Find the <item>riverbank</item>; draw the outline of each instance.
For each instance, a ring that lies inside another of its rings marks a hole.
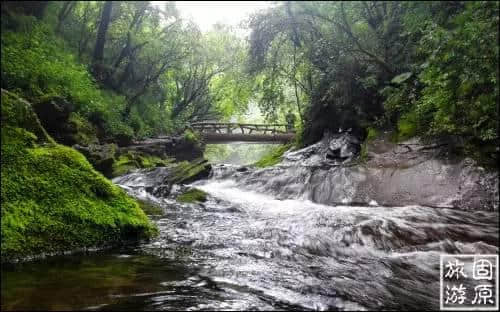
[[[31,104],[14,94],[2,89],[2,143],[1,175],[2,207],[2,262],[12,262],[79,250],[95,249],[133,243],[149,239],[158,233],[156,227],[147,217],[136,200],[129,196],[101,174],[123,174],[136,168],[167,166],[171,172],[171,185],[177,183],[190,182],[194,179],[207,176],[210,170],[209,164],[203,158],[197,158],[191,161],[179,161],[172,157],[164,157],[135,150],[135,145],[130,148],[118,148],[112,144],[104,145],[90,144],[86,147],[79,146],[85,156],[73,148],[57,143],[46,130]],[[188,149],[185,145],[179,144],[181,148]],[[186,154],[179,153],[183,159]],[[195,150],[191,155],[197,155]]]

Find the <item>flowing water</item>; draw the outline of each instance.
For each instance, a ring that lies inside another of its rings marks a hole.
[[[390,309],[439,309],[439,254],[444,253],[498,253],[498,212],[472,212],[416,206],[394,207],[325,206],[311,202],[303,193],[288,191],[284,196],[275,190],[266,191],[262,180],[238,179],[233,167],[216,167],[213,178],[194,184],[211,195],[204,204],[180,204],[169,198],[156,198],[145,191],[150,180],[140,171],[114,180],[133,195],[156,203],[163,211],[151,217],[159,227],[160,235],[154,241],[127,248],[53,257],[2,269],[2,309],[175,310],[221,309],[226,310],[255,309],[259,310]],[[306,181],[297,180],[295,189]]]

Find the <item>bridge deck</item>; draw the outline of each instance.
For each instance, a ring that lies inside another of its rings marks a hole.
[[[237,141],[246,142],[253,142],[272,143],[276,144],[283,143],[290,141],[294,138],[294,133],[276,134],[247,134],[229,133],[231,134],[223,133],[202,133],[202,137],[205,143],[218,143],[239,142]]]
[[[286,124],[251,124],[229,123],[195,123],[190,125],[192,129],[198,131],[201,135],[206,143],[223,143],[239,141],[248,142],[279,143],[283,143],[292,140],[296,133],[288,131]]]

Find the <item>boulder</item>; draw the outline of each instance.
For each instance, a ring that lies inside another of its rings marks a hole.
[[[243,167],[245,166],[241,167],[240,167],[235,170],[238,172],[247,172],[249,170],[248,167]]]
[[[326,154],[326,158],[330,160],[336,160],[342,162],[353,159],[355,157],[359,154],[361,148],[360,146],[360,142],[357,138],[353,136],[348,133],[343,133],[332,136],[328,145],[328,150]]]
[[[74,108],[72,104],[64,98],[59,96],[43,97],[40,101],[34,104],[34,109],[42,125],[53,138],[58,142],[66,145],[70,145],[75,142],[67,142],[68,138],[67,128],[66,126],[69,117]]]
[[[200,179],[208,178],[212,169],[211,165],[202,157],[191,162],[186,161],[171,163],[166,166],[149,169],[144,169],[139,173],[135,172],[114,178],[113,181],[118,184],[126,186],[130,180],[132,186],[138,184],[136,179],[139,175],[141,184],[147,192],[157,197],[165,197],[169,196],[174,185],[179,185],[188,184]]]
[[[97,170],[102,173],[107,177],[112,177],[113,167],[117,150],[117,146],[114,144],[103,144],[105,145],[94,144],[87,146],[82,146],[77,144],[72,147],[74,148],[83,154],[92,165]]]
[[[23,128],[35,134],[37,138],[37,143],[53,143],[54,141],[43,127],[32,106],[30,103],[13,93],[3,89],[1,89],[1,124],[4,126],[10,126],[18,128]]]
[[[69,146],[76,144],[82,145],[97,144],[98,140],[96,136],[96,129],[89,121],[74,112],[74,108],[73,104],[63,97],[57,96],[52,96],[48,97],[44,97],[34,105],[34,109],[42,125],[53,138],[59,143]]]
[[[191,141],[182,136],[174,137],[171,140],[167,141],[165,146],[167,155],[174,157],[180,161],[191,161],[201,157],[203,157],[203,147],[197,142]]]

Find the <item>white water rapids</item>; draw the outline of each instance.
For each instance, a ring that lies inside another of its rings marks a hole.
[[[303,181],[298,180],[281,188],[265,192],[265,187],[280,185],[279,181],[271,181],[272,170],[264,176],[264,180],[240,179],[233,166],[216,167],[212,178],[194,183],[194,186],[208,193],[210,199],[204,204],[180,204],[168,199],[164,201],[166,214],[156,221],[160,227],[161,237],[143,247],[147,252],[182,261],[199,271],[197,276],[205,280],[204,285],[224,294],[224,299],[210,300],[197,297],[197,303],[186,308],[193,309],[332,309],[435,309],[439,307],[439,254],[444,253],[498,253],[498,212],[473,212],[417,206],[385,207],[328,206],[310,202],[300,190],[304,189]],[[145,182],[140,172],[116,182],[138,195]]]

